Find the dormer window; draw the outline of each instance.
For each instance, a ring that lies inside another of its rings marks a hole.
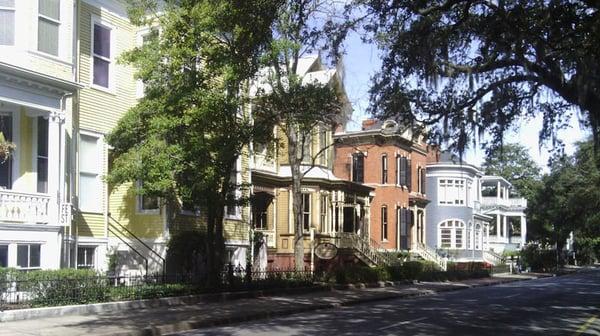
[[[0,45],[14,45],[15,35],[15,0],[0,0]]]

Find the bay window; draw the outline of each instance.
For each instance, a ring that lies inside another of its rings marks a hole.
[[[440,179],[438,182],[438,196],[440,205],[465,205],[465,185],[464,180],[460,179]]]

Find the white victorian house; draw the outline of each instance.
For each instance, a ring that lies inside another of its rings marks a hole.
[[[9,158],[0,163],[0,267],[13,267],[21,269],[56,269],[66,262],[66,239],[71,221],[70,190],[71,186],[70,175],[72,158],[68,157],[72,144],[72,100],[79,87],[74,81],[72,24],[73,12],[73,0],[36,1],[12,0],[0,0],[0,131],[7,140],[15,144],[16,148]]]

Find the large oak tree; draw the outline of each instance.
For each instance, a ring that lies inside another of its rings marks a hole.
[[[431,134],[438,141],[449,141],[450,146],[462,151],[476,135],[487,131],[492,134],[494,143],[501,143],[504,131],[522,117],[543,115],[543,127],[539,135],[542,140],[555,140],[556,130],[562,127],[578,111],[583,117],[584,124],[592,131],[596,148],[600,142],[600,2],[595,0],[550,1],[542,0],[508,0],[492,1],[470,0],[357,0],[366,6],[365,13],[369,19],[365,27],[382,52],[382,67],[374,78],[371,93],[372,109],[375,114],[383,118],[393,117],[406,120],[418,120],[433,126]]]

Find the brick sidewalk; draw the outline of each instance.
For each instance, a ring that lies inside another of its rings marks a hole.
[[[378,288],[324,291],[305,294],[284,295],[233,300],[229,301],[155,308],[133,309],[127,311],[111,312],[86,315],[73,315],[0,323],[0,336],[19,335],[67,336],[88,334],[101,335],[158,335],[210,326],[219,325],[292,314],[320,309],[332,308],[388,299],[429,295],[438,292],[497,284],[535,278],[522,276],[505,276],[483,279],[477,279],[460,282],[424,283]]]

